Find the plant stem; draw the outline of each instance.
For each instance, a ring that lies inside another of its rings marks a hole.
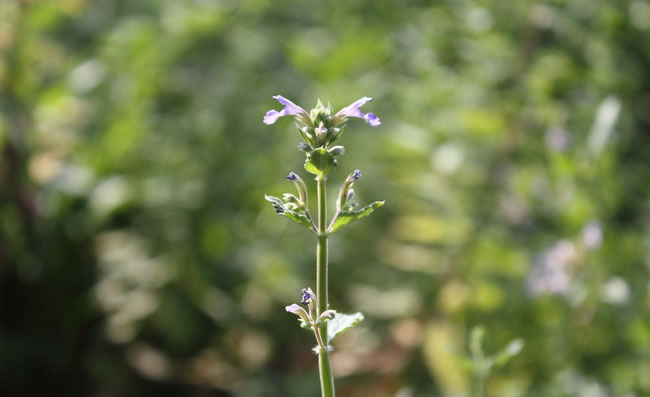
[[[317,313],[317,319],[328,307],[328,240],[326,220],[327,214],[325,176],[320,174],[317,178],[318,219],[317,265],[317,300],[318,304]],[[335,393],[334,382],[329,354],[329,350],[327,350],[327,324],[321,325],[321,335],[324,335],[326,348],[319,351],[319,366],[322,397],[334,397]]]

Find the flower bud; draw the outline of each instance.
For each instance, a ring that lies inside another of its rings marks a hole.
[[[355,191],[351,187],[347,193],[346,198],[346,203],[350,201],[355,195]]]
[[[317,322],[317,325],[319,325],[325,322],[334,318],[336,314],[336,310],[325,310],[320,316]]]
[[[297,123],[296,122],[296,126],[300,134],[306,143],[312,146],[315,144],[314,140],[313,131],[313,127],[304,125]]]
[[[328,151],[331,155],[336,157],[339,156],[343,155],[345,152],[345,150],[343,146],[334,146],[329,149],[328,150]]]
[[[298,149],[301,151],[308,153],[312,151],[314,149],[308,143],[304,142],[300,142],[298,145]]]
[[[330,127],[327,132],[327,138],[328,144],[333,142],[337,139],[340,134],[342,130],[342,128]]]
[[[349,175],[346,181],[350,181],[348,182],[351,183],[359,179],[362,175],[360,170],[356,170],[351,174]]]
[[[310,111],[310,116],[314,125],[324,122],[328,126],[331,119],[332,111],[331,104],[326,107],[325,106],[320,99],[319,99],[315,108]]]
[[[283,196],[283,200],[287,208],[294,211],[299,209],[303,209],[305,205],[304,202],[294,195],[290,193],[284,193]]]
[[[286,177],[287,180],[294,182],[295,185],[299,193],[300,199],[300,200],[303,204],[303,206],[307,206],[307,188],[304,182],[298,175],[293,172],[290,172]]]
[[[350,198],[354,195],[354,191],[351,188],[354,182],[361,177],[361,170],[355,170],[348,176],[341,187],[339,194],[339,197],[337,201],[337,209],[340,210],[344,207],[346,203],[349,199],[348,196],[352,190]]]
[[[316,140],[317,146],[322,147],[320,146],[325,146],[327,142],[327,129],[324,125],[322,121],[321,121],[318,127],[314,129]]]

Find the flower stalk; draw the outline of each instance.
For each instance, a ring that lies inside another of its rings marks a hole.
[[[299,134],[304,139],[297,148],[306,153],[305,170],[314,175],[317,183],[317,214],[316,223],[309,210],[308,191],[303,180],[293,171],[285,178],[294,183],[299,195],[285,193],[282,198],[266,196],[267,200],[271,202],[276,213],[284,216],[305,227],[317,237],[316,262],[316,295],[308,287],[302,290],[301,304],[307,306],[307,310],[297,304],[288,305],[285,310],[298,316],[302,328],[313,330],[317,344],[313,350],[318,356],[322,397],[335,397],[335,389],[330,354],[332,350],[330,343],[335,336],[358,324],[363,318],[362,313],[342,314],[329,309],[328,292],[328,237],[338,229],[369,214],[375,209],[381,206],[383,202],[375,202],[359,210],[354,210],[356,203],[352,202],[355,193],[351,188],[353,183],[360,178],[361,173],[358,169],[347,177],[340,189],[334,217],[328,223],[326,184],[327,175],[333,171],[338,164],[337,159],[345,153],[344,146],[332,146],[333,142],[340,136],[349,118],[359,118],[365,120],[371,127],[381,125],[380,119],[372,113],[363,113],[359,108],[372,100],[367,97],[362,98],[334,114],[331,105],[326,106],[319,100],[315,108],[309,112],[278,94],[275,98],[285,107],[281,111],[269,110],[264,117],[264,124],[274,124],[278,118],[285,116],[294,116]]]
[[[318,306],[317,317],[328,309],[328,235],[326,230],[327,218],[326,191],[325,176],[320,174],[317,178],[318,225],[317,260],[316,266],[317,278],[317,298]],[[324,349],[321,344],[321,349],[319,349],[319,368],[322,397],[335,397],[334,383],[329,352],[326,345]],[[327,324],[325,321],[320,327],[322,334],[327,335]]]

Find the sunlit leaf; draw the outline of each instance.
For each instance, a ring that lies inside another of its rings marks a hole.
[[[290,219],[297,223],[302,225],[310,229],[312,228],[312,223],[311,221],[304,212],[300,212],[294,211],[289,209],[281,199],[277,197],[265,195],[265,199],[271,203],[276,213],[280,215],[285,216]]]
[[[377,201],[368,205],[357,211],[342,211],[337,217],[332,225],[330,229],[330,233],[335,231],[348,224],[352,222],[367,216],[371,214],[375,209],[380,207],[384,205],[385,201]]]
[[[329,344],[336,336],[341,334],[347,331],[353,327],[359,324],[364,318],[363,314],[359,312],[352,314],[348,314],[336,313],[333,319],[332,319],[327,322],[328,326],[327,333],[327,343]]]

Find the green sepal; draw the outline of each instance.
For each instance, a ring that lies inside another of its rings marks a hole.
[[[348,314],[336,313],[333,318],[327,321],[328,326],[327,333],[327,345],[337,336],[347,331],[353,327],[359,324],[364,318],[363,314],[359,312],[352,314]]]
[[[327,175],[336,167],[337,163],[333,156],[324,148],[321,147],[314,150],[310,153],[308,153],[307,158],[305,162],[304,168],[310,173],[316,175]]]
[[[313,147],[315,144],[313,132],[313,127],[308,126],[299,124],[300,123],[295,123],[296,127],[298,130],[301,136],[307,144],[308,144]]]
[[[293,221],[306,227],[312,229],[313,225],[311,221],[304,212],[300,212],[294,211],[288,208],[286,204],[279,198],[272,196],[265,195],[265,199],[270,202],[271,202],[274,209],[277,214],[285,216]]]
[[[371,214],[375,209],[380,207],[384,205],[385,201],[376,201],[364,207],[357,211],[341,211],[336,218],[333,223],[330,227],[329,234],[352,222],[367,216]]]

